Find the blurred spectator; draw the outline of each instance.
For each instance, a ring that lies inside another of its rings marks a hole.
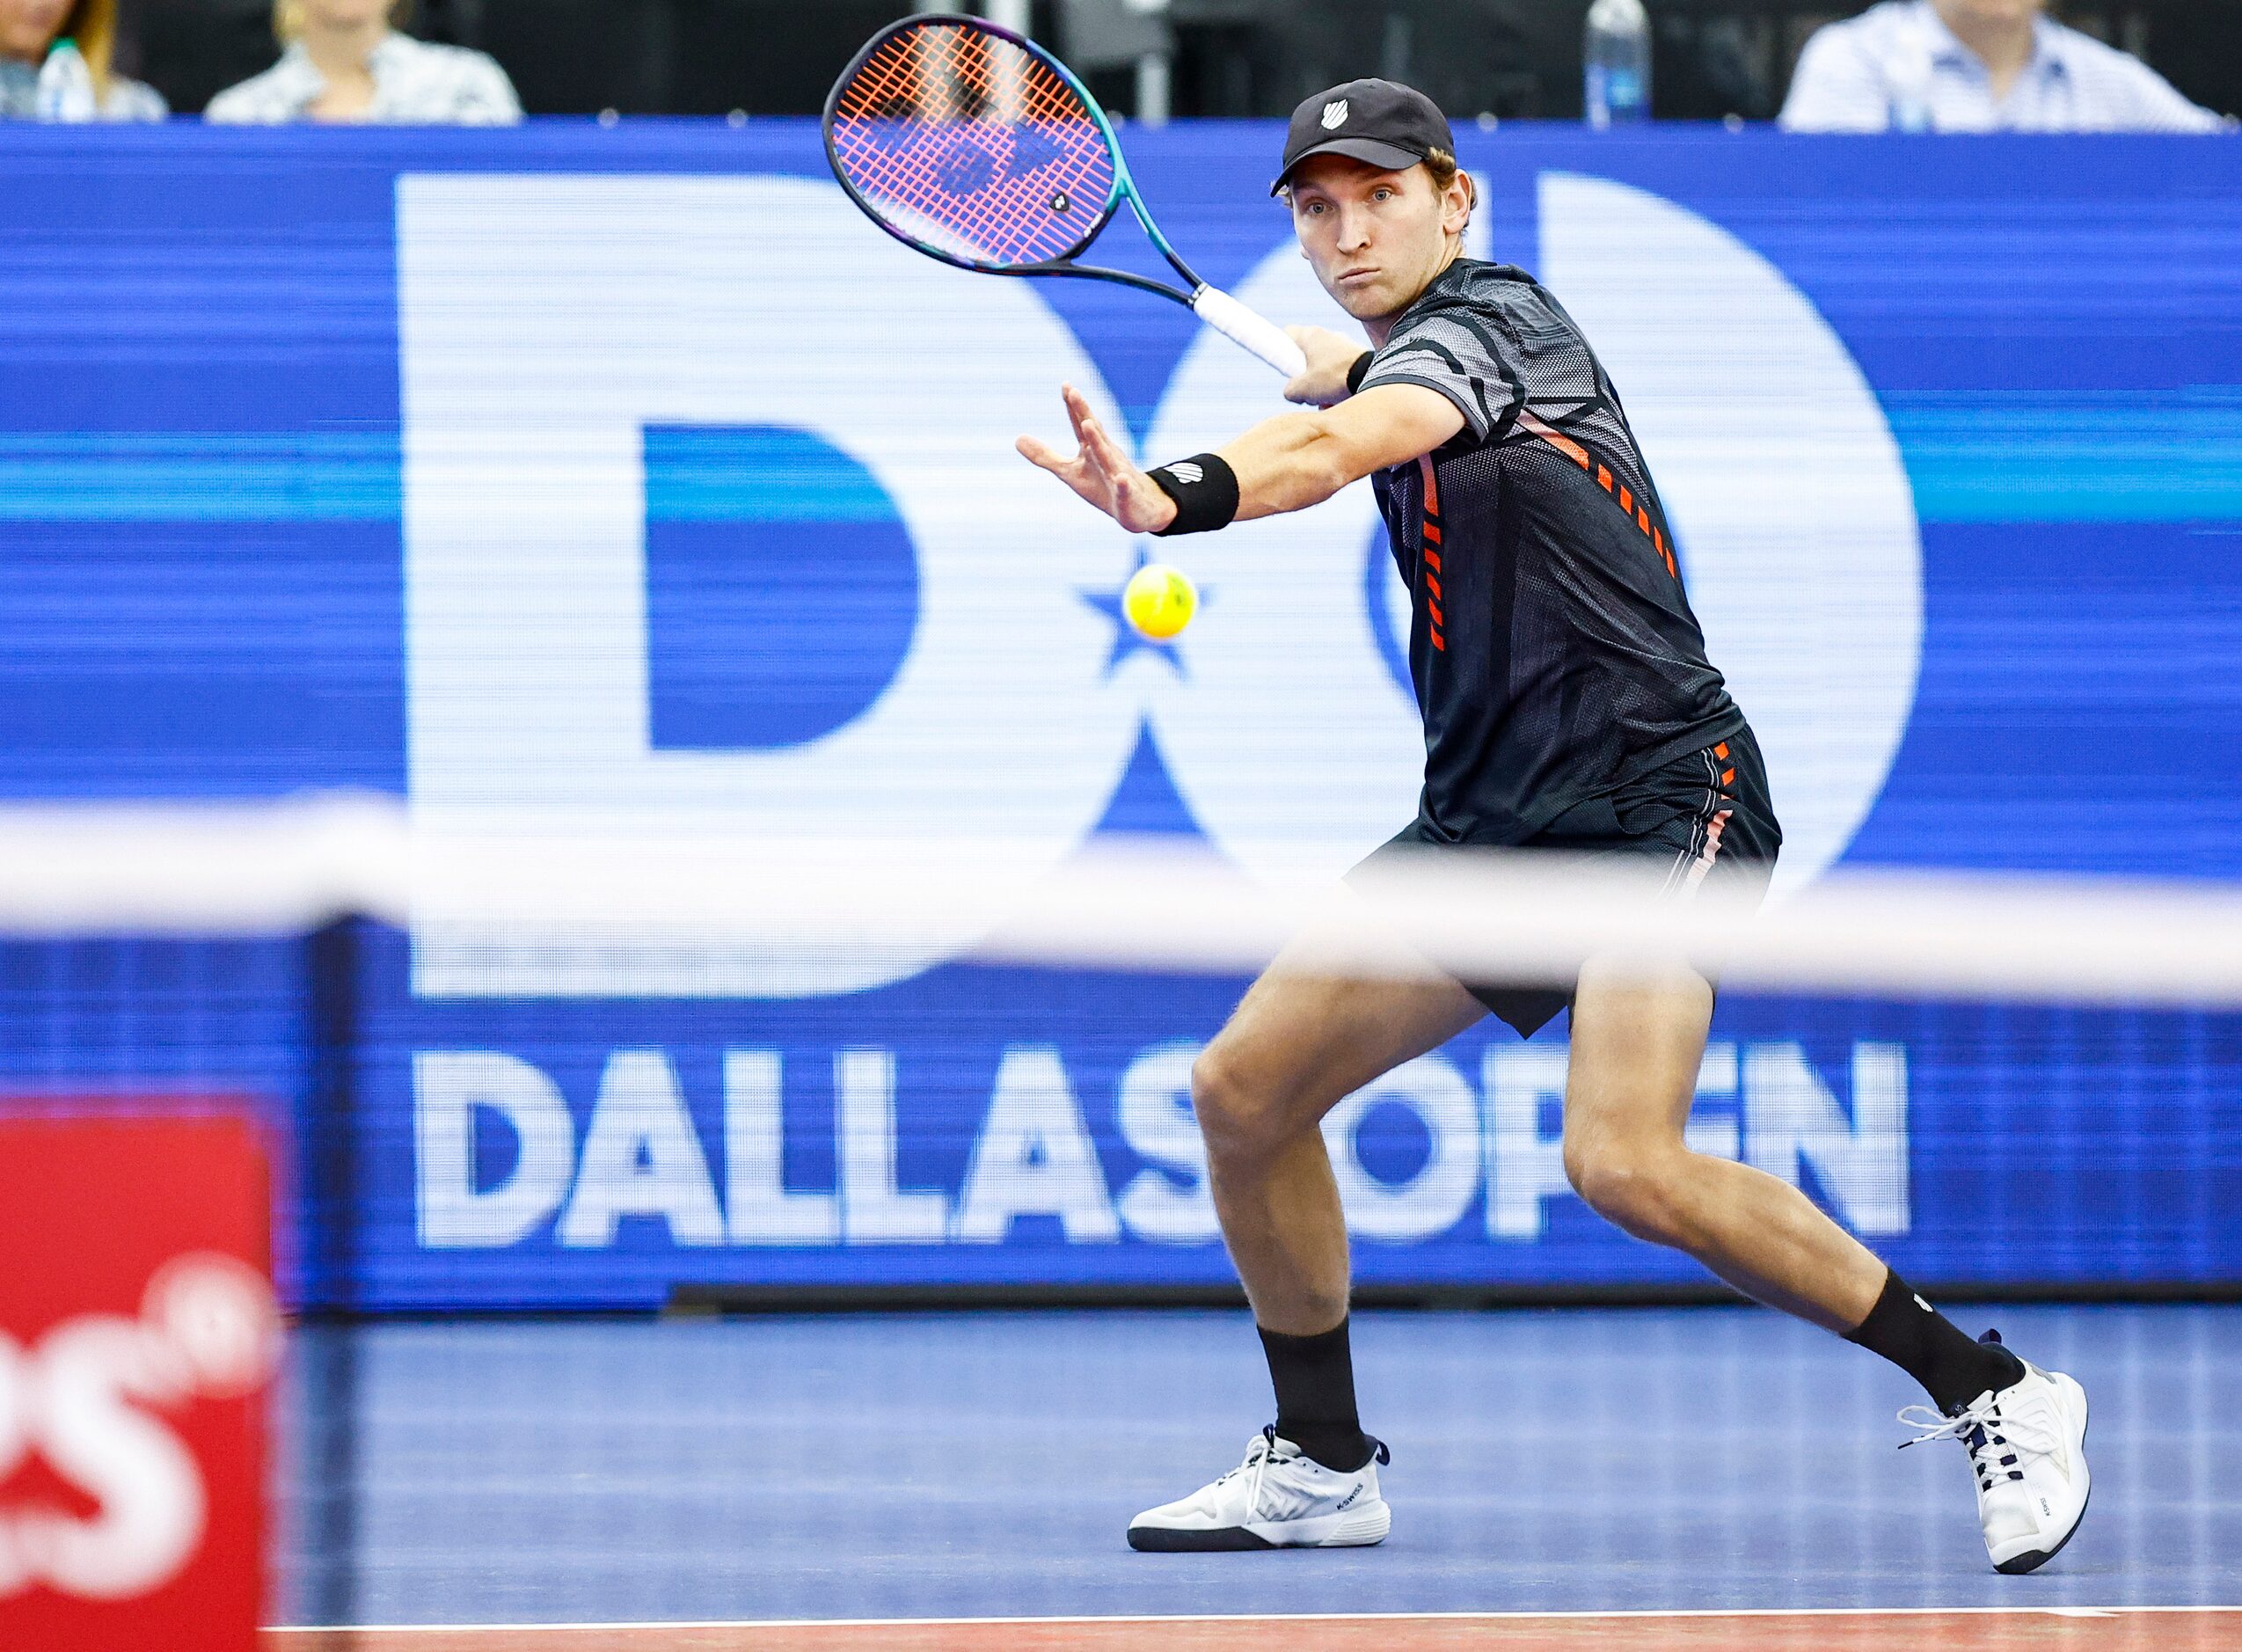
[[[395,30],[407,0],[275,0],[273,29],[286,49],[274,67],[215,96],[205,112],[210,122],[275,124],[303,121],[446,125],[511,125],[522,119],[518,98],[503,68],[484,53],[417,40]]]
[[[60,40],[73,42],[83,64],[84,79],[66,90],[77,95],[50,99],[46,119],[128,122],[162,121],[169,113],[164,99],[150,86],[114,73],[111,63],[116,36],[116,0],[0,0],[0,118],[27,119],[41,117],[40,79],[51,50]],[[67,59],[55,64],[56,70],[77,70]]]
[[[1779,121],[1791,130],[1823,132],[1935,131],[2101,132],[2128,130],[2201,131],[2220,128],[2221,118],[2187,100],[2141,61],[2043,17],[2045,0],[1885,0],[1857,18],[1829,25],[1811,37],[1800,59]]]

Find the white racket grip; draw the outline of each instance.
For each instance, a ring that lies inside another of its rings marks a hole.
[[[1274,368],[1289,380],[1305,371],[1306,361],[1304,351],[1284,331],[1221,289],[1202,284],[1191,299],[1192,307],[1201,320]]]

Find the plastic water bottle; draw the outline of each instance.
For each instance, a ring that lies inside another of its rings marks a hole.
[[[1650,103],[1650,31],[1643,0],[1594,0],[1586,18],[1584,45],[1586,119],[1597,130],[1647,120]]]
[[[36,96],[37,116],[42,122],[82,123],[97,119],[98,103],[90,68],[74,41],[66,38],[56,42],[48,54],[39,77]]]

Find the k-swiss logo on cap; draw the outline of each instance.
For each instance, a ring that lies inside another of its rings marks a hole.
[[[1187,485],[1194,485],[1203,481],[1203,468],[1195,463],[1185,461],[1176,463],[1165,467],[1175,479]]]
[[[1325,105],[1321,116],[1321,125],[1325,129],[1334,129],[1344,124],[1348,117],[1349,106],[1347,99],[1333,99]]]

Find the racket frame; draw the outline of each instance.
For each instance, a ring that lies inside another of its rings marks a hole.
[[[852,57],[828,95],[821,127],[829,167],[851,200],[882,230],[913,250],[957,267],[997,275],[1072,277],[1106,280],[1157,294],[1190,309],[1208,286],[1172,248],[1154,222],[1136,186],[1116,133],[1104,109],[1082,81],[1055,56],[1032,40],[981,18],[949,13],[922,13],[898,20],[880,30]],[[1067,252],[1032,264],[999,265],[961,257],[917,239],[888,221],[858,189],[843,167],[834,140],[834,127],[841,96],[873,55],[897,34],[928,26],[944,26],[994,36],[1020,48],[1062,77],[1098,126],[1114,164],[1114,178],[1106,200],[1088,229]],[[1149,240],[1190,289],[1180,290],[1156,279],[1118,269],[1073,262],[1106,228],[1125,200]]]

